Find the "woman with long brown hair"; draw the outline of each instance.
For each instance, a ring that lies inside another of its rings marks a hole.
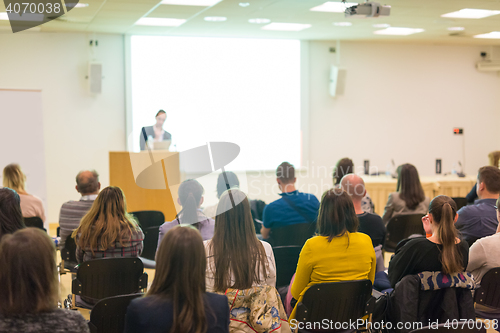
[[[6,187],[0,189],[0,239],[6,234],[11,234],[20,229],[25,228],[21,210],[20,205],[20,198],[16,191]]]
[[[453,199],[447,196],[439,195],[433,199],[429,206],[429,214],[422,219],[426,232],[433,235],[427,238],[421,237],[412,239],[408,241],[396,251],[390,262],[388,273],[389,279],[393,288],[405,275],[410,275],[417,274],[423,271],[440,271],[446,274],[451,274],[464,271],[467,266],[469,249],[467,242],[458,238],[458,233],[454,225],[457,219],[457,206]]]
[[[244,193],[238,189],[232,189],[223,193],[218,204],[213,239],[204,242],[207,255],[207,272],[206,277],[207,291],[224,292],[229,288],[240,289],[247,289],[253,286],[269,285],[275,287],[276,281],[276,269],[274,255],[270,244],[257,239],[248,199]]]
[[[368,279],[373,283],[375,275],[376,263],[376,258],[371,239],[367,234],[357,232],[359,222],[350,196],[340,188],[335,188],[327,191],[323,194],[317,223],[318,229],[318,235],[306,241],[301,251],[291,291],[293,298],[299,302],[308,288],[316,284],[321,283]],[[290,317],[295,318],[295,308]]]
[[[426,214],[430,199],[425,196],[423,188],[420,181],[417,169],[412,164],[402,164],[398,169],[397,192],[390,193],[382,218],[384,223],[387,224],[392,217],[405,214]]]
[[[133,216],[127,213],[126,202],[123,192],[119,187],[109,186],[101,191],[87,214],[82,219],[78,228],[73,232],[72,237],[76,239],[77,248],[76,255],[78,262],[82,262],[97,258],[112,257],[138,257],[142,252],[143,246],[144,234]]]
[[[26,176],[18,164],[8,164],[3,170],[3,186],[10,188],[16,191],[20,198],[20,204],[23,217],[40,217],[44,223],[46,229],[48,229],[48,225],[46,223],[46,218],[42,200],[36,196],[27,193],[26,188]]]
[[[206,260],[202,237],[196,229],[190,226],[177,226],[167,232],[158,249],[156,260],[156,270],[153,282],[146,296],[132,301],[127,310],[125,332],[172,333],[218,333],[229,332],[229,309],[227,298],[223,295],[218,295],[206,292],[205,281]]]
[[[44,232],[37,228],[26,228],[4,236],[0,243],[0,283],[2,290],[0,294],[0,332],[63,332],[84,333],[89,331],[86,321],[78,311],[70,311],[57,308],[59,289],[55,246],[51,238]]]

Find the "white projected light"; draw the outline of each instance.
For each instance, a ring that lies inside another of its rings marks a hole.
[[[213,142],[229,142],[237,144],[241,150],[237,158],[227,165],[227,170],[273,170],[285,160],[300,167],[301,132],[300,123],[301,91],[300,86],[300,40],[290,40],[180,37],[164,36],[131,36],[132,132],[129,137],[135,151],[139,150],[139,135],[142,127],[154,125],[156,112],[161,109],[168,114],[163,128],[172,134],[171,148],[181,152]],[[287,128],[286,137],[275,127]],[[195,173],[197,166],[188,166],[194,168],[183,171]]]
[[[458,11],[445,14],[441,15],[441,17],[452,18],[460,18],[475,19],[479,19],[491,16],[500,14],[500,10],[496,10],[474,9],[466,8]]]
[[[358,3],[344,2],[325,2],[324,4],[311,8],[310,11],[331,12],[340,13],[344,13],[346,9],[355,5],[358,5]]]
[[[142,18],[137,21],[135,25],[152,26],[161,26],[174,27],[179,26],[186,22],[186,20],[185,19],[163,18],[151,18],[145,17],[147,18]]]

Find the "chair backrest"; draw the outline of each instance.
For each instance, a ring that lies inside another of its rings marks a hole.
[[[310,287],[305,293],[301,302],[297,304],[296,319],[300,322],[321,322],[325,319],[335,322],[344,322],[355,321],[370,313],[370,309],[369,304],[372,297],[372,284],[370,280],[360,280],[356,281],[351,281],[317,284]]]
[[[455,321],[448,324],[441,324],[433,326],[428,326],[413,330],[409,333],[440,333],[454,331],[452,332],[467,333],[486,333],[485,325],[482,325],[481,322],[469,322],[463,323],[459,321]]]
[[[39,217],[27,217],[29,218],[23,217],[26,227],[35,227],[40,229],[45,230],[43,220]]]
[[[485,274],[481,280],[480,287],[479,289],[475,291],[474,297],[474,301],[479,304],[494,308],[500,309],[500,266],[495,268],[491,269]]]
[[[160,226],[165,222],[165,218],[163,213],[160,211],[156,211],[152,210],[146,211],[140,211],[130,212],[133,216],[137,218],[138,221],[140,226],[142,230],[149,228],[149,227]]]
[[[143,250],[141,256],[142,257],[151,260],[155,261],[155,256],[158,244],[159,232],[159,227],[157,226],[152,226],[154,227],[149,227],[145,229],[143,229],[144,236],[143,246]]]
[[[419,234],[425,236],[425,232],[423,228],[422,220],[423,214],[411,214],[407,215],[398,215],[391,218],[387,225],[387,230],[386,239],[384,245],[384,249],[387,251],[394,251],[398,243],[402,240],[407,238],[412,235]]]
[[[127,308],[131,301],[136,298],[140,297],[144,294],[132,294],[130,295],[124,295],[105,298],[99,301],[93,308],[90,314],[89,328],[92,333],[121,333],[124,331],[125,317],[127,310]]]
[[[302,247],[307,240],[313,236],[316,230],[316,223],[301,223],[282,227],[272,228],[271,229],[269,241],[273,247],[279,246],[283,246],[296,245]]]
[[[76,247],[75,239],[71,237],[71,234],[66,238],[64,248],[61,249],[61,258],[66,262],[76,263],[77,262],[76,255]]]
[[[147,288],[147,273],[144,273],[144,267],[142,261],[138,258],[104,258],[87,261],[81,264],[78,269],[76,279],[72,281],[72,293],[84,297],[97,301],[107,297],[137,293],[142,289]]]
[[[455,202],[457,206],[457,210],[458,210],[463,207],[467,205],[467,199],[464,197],[452,197],[452,198]]]
[[[296,270],[298,261],[302,246],[292,245],[288,246],[283,246],[273,247],[273,251],[275,259],[276,265],[276,272],[277,276],[276,281],[276,287],[278,288],[289,285],[292,277]]]

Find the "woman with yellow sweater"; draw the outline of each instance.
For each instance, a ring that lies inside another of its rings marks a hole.
[[[359,222],[350,196],[341,189],[331,189],[323,194],[317,223],[318,229],[318,235],[308,240],[303,247],[300,255],[294,280],[291,289],[293,298],[292,303],[296,300],[301,301],[304,294],[308,288],[315,284],[344,281],[368,279],[373,283],[376,269],[376,258],[370,237],[365,234],[357,232]],[[295,307],[289,319],[295,318]]]

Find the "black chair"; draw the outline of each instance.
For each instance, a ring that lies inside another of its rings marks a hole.
[[[270,234],[268,242],[274,247],[281,246],[285,246],[296,245],[302,247],[306,241],[314,235],[316,230],[316,223],[302,223],[298,224],[293,224],[288,226],[273,228],[271,228]]]
[[[140,226],[143,230],[148,228],[151,227],[158,227],[162,225],[165,221],[165,219],[164,214],[160,211],[156,211],[152,210],[148,211],[144,210],[146,211],[142,211],[130,212],[130,214],[134,216],[138,221]]]
[[[145,237],[143,243],[143,250],[141,256],[141,258],[143,258],[154,261],[158,243],[159,235],[159,227],[157,226],[152,226],[154,227],[149,227],[145,229],[143,229],[143,232]]]
[[[292,277],[295,273],[299,257],[302,247],[295,245],[289,246],[283,246],[273,247],[274,256],[275,256],[277,278],[276,279],[276,288],[284,287],[289,285]]]
[[[75,239],[68,235],[67,239],[66,237],[64,248],[60,249],[61,259],[61,263],[59,269],[60,274],[65,274],[67,269],[71,273],[76,273],[77,269],[76,268],[77,264],[76,253],[76,246]]]
[[[486,333],[486,330],[483,325],[479,322],[469,322],[463,323],[459,321],[455,321],[448,324],[441,324],[434,326],[428,326],[413,330],[409,333],[439,333],[448,332],[452,331],[462,333]]]
[[[77,272],[76,277],[72,282],[72,295],[69,296],[73,307],[77,306],[76,299],[77,294],[86,302],[91,304],[108,297],[120,295],[134,294],[146,290],[148,279],[148,275],[144,271],[144,266],[142,262],[139,258],[105,258],[86,261],[80,265]],[[83,303],[83,308],[87,305]]]
[[[333,323],[333,329],[323,330],[319,326],[312,330],[299,330],[299,332],[353,332],[357,329],[335,329],[335,323],[345,323],[354,322],[363,317],[372,314],[374,306],[374,299],[372,296],[372,284],[370,280],[359,280],[357,281],[351,281],[317,284],[310,287],[305,293],[301,302],[296,305],[296,313],[295,318],[306,327],[311,326],[313,328],[315,323],[322,323],[325,318],[328,322]]]
[[[463,207],[467,205],[467,199],[464,197],[452,197],[452,198],[455,202],[457,206],[457,210],[458,210]]]
[[[125,318],[128,306],[132,300],[141,296],[144,294],[132,294],[130,295],[125,295],[109,297],[101,300],[94,306],[90,314],[89,328],[91,333],[122,333],[124,330]]]
[[[402,240],[407,238],[412,235],[420,235],[425,236],[425,232],[423,228],[422,220],[423,214],[412,214],[408,215],[400,215],[392,217],[389,221],[387,225],[387,230],[386,237],[384,245],[384,250],[388,252],[394,252],[396,248],[398,243]]]
[[[39,217],[27,217],[29,218],[24,217],[24,223],[26,227],[35,227],[41,229],[45,231],[43,220]]]
[[[496,313],[492,313],[481,311],[476,309],[476,318],[493,319],[500,319],[500,267],[495,267],[497,268],[490,269],[483,277],[480,284],[480,288],[475,291],[474,298],[475,303],[494,309]]]

